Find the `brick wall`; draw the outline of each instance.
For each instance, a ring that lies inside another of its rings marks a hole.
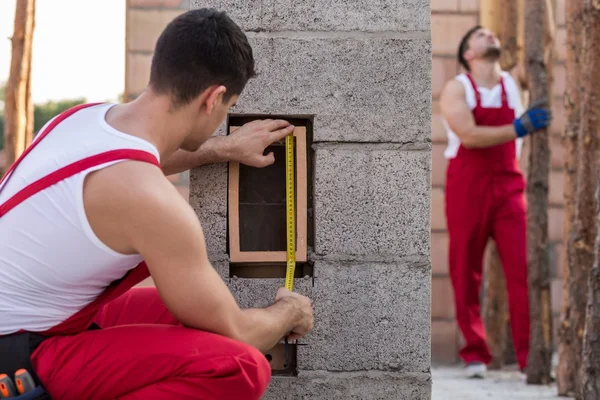
[[[432,357],[434,362],[458,362],[457,352],[462,340],[454,318],[453,295],[448,273],[448,238],[446,229],[444,209],[444,187],[446,164],[443,154],[446,143],[446,134],[441,122],[439,102],[439,95],[446,81],[460,72],[456,57],[456,49],[459,41],[466,30],[479,22],[479,0],[431,0],[432,14],[431,19],[433,48],[432,83],[433,108],[432,123],[432,138],[433,142],[432,159],[432,299]],[[556,61],[554,65],[553,101],[554,113],[551,142],[551,158],[549,226],[550,253],[552,276],[552,306],[554,314],[555,334],[561,304],[562,270],[564,257],[563,234],[563,163],[560,136],[564,123],[562,103],[565,81],[564,61],[565,53],[565,0],[558,0],[556,18],[557,25],[556,46]],[[526,142],[521,161],[522,167],[526,173],[529,144]]]
[[[189,9],[189,0],[127,0],[126,11],[126,57],[124,98],[132,100],[140,94],[146,86],[149,78],[151,60],[155,43],[165,26],[174,18]],[[184,198],[189,199],[189,172],[170,176],[169,180],[175,185]]]

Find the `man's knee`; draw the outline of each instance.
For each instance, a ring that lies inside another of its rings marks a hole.
[[[264,354],[255,348],[244,344],[241,349],[238,358],[241,368],[241,375],[240,385],[243,386],[240,391],[249,394],[243,398],[251,399],[260,399],[268,387],[271,377],[271,370],[270,365]]]

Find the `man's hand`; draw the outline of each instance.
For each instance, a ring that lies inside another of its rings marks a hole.
[[[238,162],[249,166],[261,168],[273,164],[275,160],[272,152],[264,154],[266,148],[275,142],[283,139],[293,131],[294,126],[284,120],[277,120],[267,119],[265,120],[256,120],[246,124],[241,127],[227,136],[222,137],[222,144],[227,156],[227,160]]]
[[[522,116],[514,121],[515,130],[518,137],[522,137],[548,126],[552,119],[552,113],[548,106],[548,103],[546,99],[540,99],[533,102],[528,109],[524,112]]]
[[[277,291],[276,298],[276,302],[281,301],[288,302],[294,305],[295,310],[297,310],[298,319],[291,331],[288,337],[289,341],[297,340],[305,336],[313,329],[314,323],[313,311],[312,306],[312,302],[309,298],[296,293],[292,292],[285,288],[281,288]]]

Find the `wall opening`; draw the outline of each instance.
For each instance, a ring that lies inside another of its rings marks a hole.
[[[277,278],[285,276],[286,249],[286,172],[285,141],[283,140],[268,147],[264,153],[273,152],[275,157],[275,164],[262,168],[256,168],[237,163],[229,163],[228,176],[228,216],[227,249],[230,259],[230,276],[247,277],[272,277]],[[308,262],[309,249],[312,248],[312,154],[310,144],[312,140],[312,119],[307,117],[264,115],[230,116],[227,129],[228,134],[232,134],[243,125],[255,119],[285,119],[294,124],[294,161],[296,245],[297,276],[312,276],[312,266]]]

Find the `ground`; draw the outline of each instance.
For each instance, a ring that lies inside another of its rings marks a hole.
[[[433,389],[432,400],[544,400],[548,399],[565,400],[572,400],[572,398],[558,397],[556,384],[548,385],[526,385],[525,380],[525,375],[521,374],[516,368],[507,368],[502,371],[488,371],[488,376],[483,380],[479,379],[473,380],[464,378],[463,368],[460,366],[432,367]]]

